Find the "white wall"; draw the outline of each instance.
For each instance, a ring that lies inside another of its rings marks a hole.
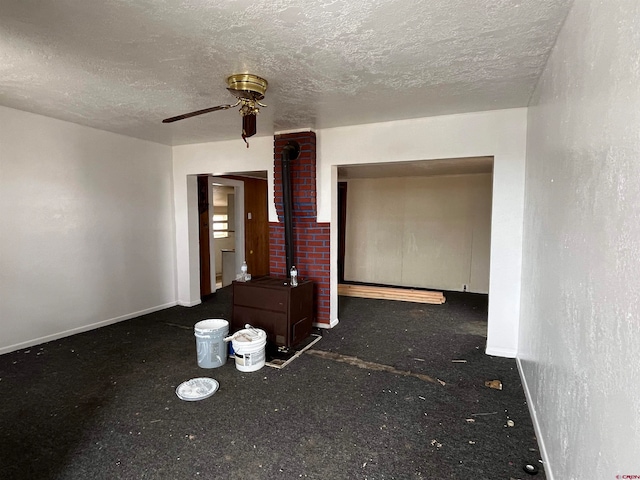
[[[235,244],[236,236],[235,232],[229,232],[228,237],[222,238],[217,238],[213,239],[214,250],[215,258],[215,273],[218,275],[222,275],[222,250],[235,250]]]
[[[169,306],[175,303],[175,259],[173,239],[171,148],[12,109],[0,107],[0,264],[0,354]]]
[[[487,354],[514,357],[517,352],[518,324],[520,299],[522,223],[524,188],[524,163],[526,151],[526,109],[511,109],[327,129],[317,131],[317,162],[318,222],[331,222],[331,325],[337,324],[337,165],[490,156],[494,156],[489,301],[489,317]],[[273,199],[273,138],[259,137],[251,141],[251,148],[247,149],[241,140],[173,147],[178,293],[178,302],[182,305],[194,305],[200,303],[198,248],[197,193],[194,174],[205,173],[219,175],[224,173],[263,170],[268,172],[269,199]],[[274,202],[269,202],[269,221],[277,221]]]
[[[541,440],[555,480],[599,480],[640,474],[640,320],[640,254],[640,25],[640,3],[635,0],[611,2],[584,0],[574,4],[536,90],[529,115],[523,255],[523,293],[519,350],[519,363]]]
[[[332,322],[337,321],[337,230],[336,208],[337,200],[337,165],[345,165],[485,156],[494,156],[489,299],[489,316],[487,354],[516,357],[518,342],[518,325],[520,302],[521,256],[524,186],[524,167],[526,151],[526,109],[506,110],[453,115],[321,130],[317,132],[318,164],[318,221],[332,223],[331,242],[331,316]]]
[[[451,175],[348,179],[345,263],[345,280],[403,286],[462,291],[465,284],[468,292],[489,293],[489,274],[492,174]]]

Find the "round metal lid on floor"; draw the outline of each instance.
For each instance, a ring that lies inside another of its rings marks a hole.
[[[219,384],[215,379],[204,377],[200,377],[191,379],[180,384],[176,389],[176,395],[181,399],[187,401],[198,401],[212,396],[219,388]]]

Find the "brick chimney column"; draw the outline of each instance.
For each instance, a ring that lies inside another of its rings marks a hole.
[[[315,131],[276,135],[274,143],[274,200],[278,216],[278,222],[269,222],[270,244],[270,275],[276,277],[288,277],[286,270],[282,177],[281,155],[282,149],[289,141],[296,141],[300,146],[300,153],[297,159],[291,162],[293,207],[292,215],[293,221],[294,255],[299,278],[312,280],[314,284],[315,310],[315,322],[328,325],[330,321],[330,223],[317,223],[316,184],[316,140]]]

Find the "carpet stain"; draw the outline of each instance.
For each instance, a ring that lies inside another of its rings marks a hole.
[[[420,319],[424,318],[429,317],[429,313],[421,309],[413,309],[408,312],[408,313],[411,318],[415,318]]]
[[[460,325],[459,329],[459,333],[468,334],[479,336],[487,337],[487,322],[477,321],[470,321],[464,323]]]
[[[190,326],[188,326],[165,322],[165,326],[166,325],[179,328],[188,330],[192,330],[194,328]]]
[[[314,356],[347,364],[363,369],[388,372],[397,375],[412,377],[432,383],[444,385],[444,382],[435,379],[427,375],[404,370],[399,370],[391,366],[362,360],[357,357],[348,356],[332,352],[310,349],[306,353]]]

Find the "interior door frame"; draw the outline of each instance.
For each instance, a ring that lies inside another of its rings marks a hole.
[[[214,211],[213,198],[213,190],[214,184],[229,186],[234,188],[235,202],[234,220],[235,242],[235,270],[238,274],[245,259],[245,218],[244,195],[244,182],[222,177],[209,175],[208,181],[209,197],[211,200],[209,203],[209,218],[212,219]],[[212,284],[212,292],[216,292],[216,277],[215,240],[211,230],[209,237],[210,247],[210,257]]]
[[[346,181],[338,181],[337,198],[338,220],[338,260],[337,268],[338,274],[338,283],[344,283],[344,267],[346,247],[347,198],[348,184]]]
[[[212,224],[211,209],[212,198],[209,177],[206,175],[197,175],[197,196],[199,253],[200,267],[200,281],[199,285],[201,298],[215,292],[215,271],[212,276],[211,251],[213,244],[211,240],[212,234]],[[206,230],[203,225],[203,215],[206,215]],[[206,236],[206,241],[208,244],[205,249],[203,236]],[[202,208],[206,203],[206,213]],[[207,271],[209,274],[208,282],[206,276]]]

